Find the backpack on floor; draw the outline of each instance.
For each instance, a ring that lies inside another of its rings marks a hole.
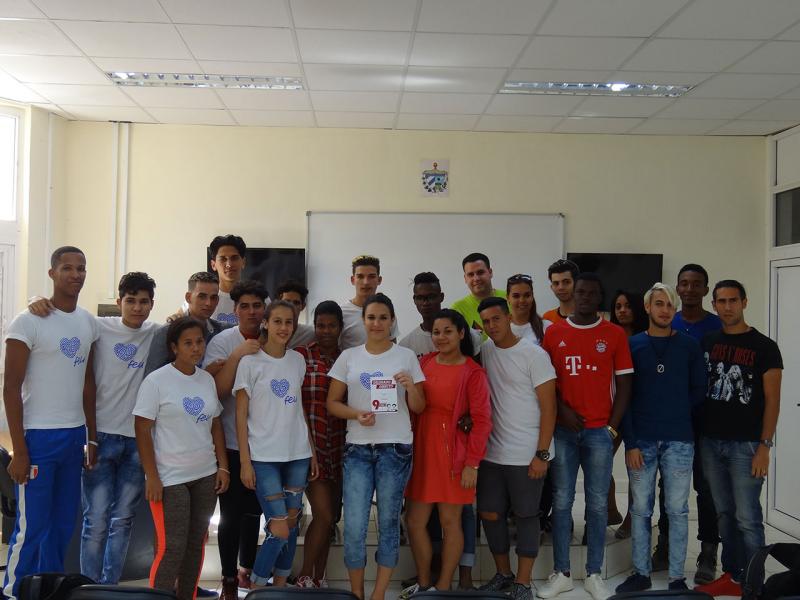
[[[92,579],[81,574],[47,573],[38,574],[25,576],[20,582],[19,590],[17,596],[17,600],[65,600],[73,588],[95,583]]]
[[[744,580],[742,584],[742,600],[776,600],[781,597],[800,595],[800,543],[776,543],[762,548],[751,558],[745,571]],[[765,562],[770,555],[789,570],[784,572],[775,574],[765,580]]]

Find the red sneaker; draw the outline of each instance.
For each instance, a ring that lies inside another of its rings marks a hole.
[[[694,590],[706,593],[715,596],[732,596],[741,597],[742,594],[741,585],[733,580],[731,574],[726,572],[722,576],[708,584],[696,586]]]

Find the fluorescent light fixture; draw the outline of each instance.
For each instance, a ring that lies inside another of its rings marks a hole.
[[[506,94],[582,95],[603,96],[670,97],[678,97],[689,91],[694,86],[688,85],[658,84],[647,84],[627,82],[540,82],[506,81],[504,85],[498,92]]]
[[[302,78],[296,77],[272,76],[249,76],[183,73],[158,73],[117,71],[105,73],[113,83],[123,86],[217,88],[259,89],[278,90],[304,90]]]

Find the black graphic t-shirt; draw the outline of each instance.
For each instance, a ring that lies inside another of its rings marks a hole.
[[[704,408],[702,435],[715,439],[738,441],[759,441],[761,436],[764,406],[763,374],[770,369],[784,369],[779,348],[775,342],[752,327],[749,332],[738,334],[726,334],[721,331],[709,333],[703,339],[703,347],[708,377],[708,386]]]

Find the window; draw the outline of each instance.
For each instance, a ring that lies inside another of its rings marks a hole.
[[[18,121],[16,117],[0,113],[0,220],[7,221],[12,221],[16,219],[17,145],[17,137]]]
[[[800,243],[800,188],[796,188],[776,194],[776,210],[775,217],[776,229],[775,234],[776,246],[780,246],[792,244]]]

